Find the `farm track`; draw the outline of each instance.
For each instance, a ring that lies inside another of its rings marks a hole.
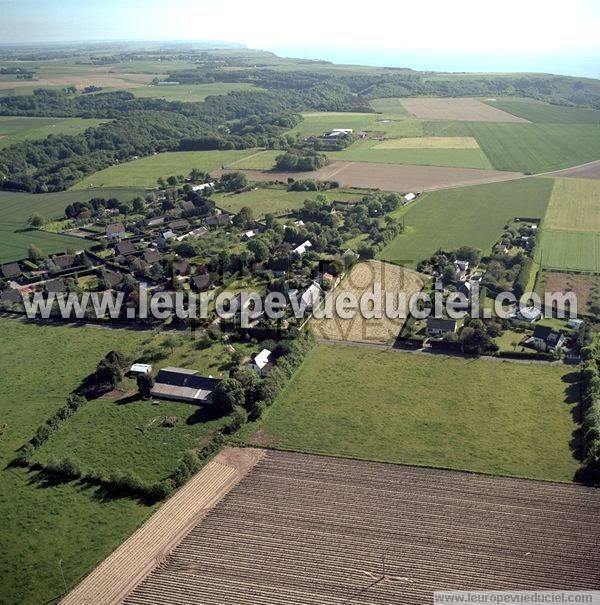
[[[170,552],[207,513],[253,466],[263,455],[263,450],[247,449],[226,449],[213,459],[178,492],[170,499],[139,529],[110,555],[71,592],[61,601],[62,605],[106,605],[119,603],[156,565],[161,565]]]
[[[469,589],[596,588],[600,582],[600,556],[598,552],[600,500],[597,491],[586,487],[482,476],[458,472],[268,451],[249,474],[194,528],[168,558],[123,601],[128,605],[181,605],[192,603],[207,605],[293,605],[392,604],[415,605],[429,602],[435,589]]]

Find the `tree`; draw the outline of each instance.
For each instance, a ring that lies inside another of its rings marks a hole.
[[[154,380],[151,375],[147,374],[139,374],[136,381],[137,383],[138,391],[144,399],[149,398],[151,390],[154,385]]]
[[[41,250],[37,245],[33,244],[31,244],[28,248],[28,257],[29,259],[34,261],[39,260],[41,260],[44,256]]]
[[[254,255],[258,262],[267,261],[270,256],[270,250],[266,243],[260,239],[254,238],[248,244],[248,248]]]
[[[96,383],[99,385],[106,386],[110,388],[114,388],[123,380],[123,374],[120,366],[104,357],[98,364],[95,373]]]
[[[223,415],[227,415],[231,414],[236,406],[243,406],[245,401],[245,396],[244,391],[240,382],[233,378],[225,378],[217,386],[213,394],[213,401],[217,408]]]
[[[45,223],[46,222],[44,217],[38,213],[35,213],[29,217],[28,221],[28,225],[33,228],[38,229],[42,227]]]
[[[246,367],[237,367],[232,374],[232,378],[236,379],[241,385],[244,391],[248,391],[254,387],[259,381],[257,373],[251,369]]]
[[[244,206],[240,210],[233,218],[233,224],[238,227],[243,228],[247,228],[251,226],[254,222],[253,215],[253,211],[250,207]]]
[[[232,173],[227,173],[221,176],[219,183],[221,188],[226,192],[230,192],[245,188],[248,182],[245,174],[240,172],[230,172]]]
[[[456,258],[467,261],[472,265],[476,265],[480,262],[482,255],[481,250],[468,246],[462,246],[455,251]]]
[[[145,208],[145,203],[144,199],[138,196],[132,200],[132,208],[133,212],[137,213],[141,213],[144,212]]]
[[[233,433],[240,429],[248,420],[248,413],[242,406],[236,405],[233,409],[231,415],[231,419],[229,424],[227,428],[229,432]]]

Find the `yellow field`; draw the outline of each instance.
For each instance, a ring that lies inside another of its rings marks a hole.
[[[373,146],[374,149],[473,149],[478,149],[479,146],[475,138],[471,137],[408,137],[404,138],[385,140]]]
[[[397,306],[397,295],[403,291],[406,295],[406,303],[403,310],[408,313],[408,302],[412,294],[421,290],[423,286],[422,280],[416,272],[406,268],[379,261],[360,262],[352,268],[350,273],[334,291],[333,318],[312,319],[311,324],[314,334],[319,338],[327,340],[341,340],[380,343],[393,343],[406,321],[402,318],[392,319],[387,317],[384,309],[381,318],[372,318],[368,319],[357,313],[352,319],[343,319],[335,311],[336,306],[335,300],[344,293],[352,293],[360,302],[360,297],[367,292],[374,293],[374,285],[380,285],[384,300],[386,293],[392,293],[395,298],[393,303]]]
[[[576,179],[567,178],[563,179],[556,178],[543,226],[547,229],[590,232],[600,231],[600,181],[591,179]]]

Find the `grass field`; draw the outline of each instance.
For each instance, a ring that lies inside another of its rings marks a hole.
[[[93,174],[79,182],[71,189],[80,190],[101,187],[156,187],[158,177],[165,178],[172,175],[187,174],[194,168],[206,171],[211,171],[247,156],[257,153],[256,148],[246,150],[167,152],[113,166]]]
[[[393,114],[403,116],[407,116],[409,115],[404,106],[400,98],[379,98],[370,100],[370,104],[376,112],[386,114]]]
[[[318,192],[290,192],[281,188],[262,188],[239,194],[231,194],[219,193],[214,196],[215,203],[220,207],[230,212],[235,213],[239,212],[241,208],[247,206],[252,209],[255,218],[263,218],[267,213],[272,213],[278,216],[284,215],[302,207],[305,200],[313,198]],[[321,193],[331,200],[345,201],[360,198],[358,194],[338,190]]]
[[[283,153],[281,150],[262,150],[241,158],[230,163],[227,167],[231,169],[244,170],[271,170],[275,165],[275,161],[277,156]]]
[[[500,235],[506,222],[518,215],[541,219],[544,215],[552,189],[552,180],[541,179],[526,179],[437,191],[423,194],[417,203],[404,213],[405,232],[392,241],[381,253],[380,258],[412,267],[430,256],[439,248],[455,249],[463,245],[469,245],[480,249],[484,252],[489,251]]]
[[[144,333],[116,330],[86,329],[29,325],[11,320],[0,320],[3,338],[10,346],[0,358],[1,393],[0,406],[0,426],[5,425],[0,442],[0,513],[3,519],[0,529],[2,583],[0,602],[38,605],[58,596],[64,588],[58,563],[62,558],[67,583],[71,585],[112,550],[154,510],[127,499],[102,502],[92,493],[73,484],[45,487],[36,482],[36,474],[6,467],[18,448],[29,439],[40,424],[65,402],[66,397],[95,366],[98,360],[110,350],[116,348],[129,352],[135,351],[144,337]]]
[[[158,98],[165,99],[169,101],[192,102],[198,102],[203,100],[210,95],[224,95],[232,91],[241,90],[264,90],[251,84],[243,83],[223,83],[217,82],[208,84],[186,85],[160,86],[151,86],[135,87],[130,90],[136,97],[145,98]]]
[[[509,124],[470,122],[468,126],[472,136],[474,136],[494,167],[499,170],[515,171],[537,173],[556,170],[600,159],[600,126],[585,124]]]
[[[491,164],[481,149],[477,148],[445,148],[428,146],[427,142],[431,138],[423,138],[423,148],[411,143],[420,139],[411,137],[404,140],[408,141],[406,148],[398,147],[404,139],[388,139],[380,141],[375,139],[356,142],[346,149],[338,152],[331,152],[327,154],[332,160],[414,165],[492,169]]]
[[[542,229],[539,243],[536,249],[536,260],[545,268],[551,269],[576,270],[595,272],[600,272],[600,232],[582,232],[546,229]]]
[[[33,213],[38,213],[48,220],[62,217],[66,206],[75,201],[86,201],[90,198],[96,196],[109,198],[114,197],[125,200],[129,200],[145,192],[141,189],[129,188],[94,190],[93,194],[79,191],[72,191],[44,194],[32,194],[0,191],[0,262],[5,262],[26,257],[29,245],[33,243],[40,247],[45,254],[61,251],[68,248],[79,249],[85,248],[90,243],[83,239],[42,231],[23,231],[27,226],[27,220]]]
[[[569,446],[575,426],[571,416],[574,385],[568,383],[574,370],[564,366],[500,363],[385,351],[347,345],[318,345],[262,420],[246,428],[245,441],[287,449],[375,460],[441,467],[566,482],[571,481],[578,466]]]
[[[19,143],[25,140],[40,139],[52,134],[74,135],[79,133],[90,127],[96,126],[106,121],[106,120],[76,118],[48,118],[24,117],[0,116],[0,149],[12,145]]]
[[[573,123],[600,124],[600,111],[592,109],[567,107],[554,105],[531,99],[512,99],[508,98],[494,101],[485,101],[485,103],[492,106],[528,120],[533,123],[557,123],[568,124]]]
[[[439,120],[452,120],[486,122],[524,122],[524,119],[511,114],[486,104],[474,98],[454,98],[446,97],[442,98],[423,97],[419,98],[403,98],[402,103],[410,115],[420,118]]]
[[[544,228],[559,230],[588,231],[600,231],[600,181],[589,179],[582,179],[566,178],[564,179],[555,179],[554,185],[544,223]]]

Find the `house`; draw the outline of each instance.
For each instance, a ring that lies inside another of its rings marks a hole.
[[[454,260],[454,266],[456,270],[458,280],[464,279],[469,269],[469,262],[462,260]]]
[[[0,292],[0,304],[17,304],[22,303],[22,295],[18,289],[9,288]]]
[[[65,278],[58,278],[56,279],[45,282],[45,288],[48,293],[67,293],[67,284]]]
[[[582,319],[569,319],[567,323],[567,327],[573,329],[578,330],[583,324],[584,323]]]
[[[115,288],[122,282],[124,278],[123,274],[117,271],[105,271],[104,276],[106,283],[109,289]]]
[[[294,225],[298,227],[304,226],[305,224],[303,220],[297,220],[293,222],[293,226]]]
[[[75,260],[75,256],[70,254],[62,254],[60,255],[56,255],[52,256],[52,261],[57,268],[61,270],[71,268]]]
[[[252,238],[256,235],[256,231],[254,230],[249,230],[245,232],[244,232],[242,236],[243,239],[248,240]]]
[[[117,254],[120,256],[130,256],[135,254],[136,250],[131,240],[127,239],[119,242],[116,247]]]
[[[158,242],[158,244],[160,248],[164,248],[167,244],[169,240],[173,240],[176,239],[176,235],[173,231],[169,230],[163,232],[159,235]]]
[[[320,285],[316,282],[313,282],[302,294],[300,298],[300,302],[305,305],[306,310],[311,310],[318,305],[321,299],[322,290]]]
[[[213,182],[207,182],[209,183],[205,183],[192,186],[192,191],[196,192],[201,191],[214,187],[215,183]]]
[[[199,292],[205,291],[209,289],[212,285],[212,280],[209,273],[205,273],[196,275],[191,278],[190,283],[191,287]]]
[[[457,320],[448,318],[442,318],[428,317],[427,321],[426,332],[429,336],[442,336],[447,333],[456,333],[457,329]]]
[[[231,223],[231,215],[225,213],[217,214],[216,215],[210,216],[205,219],[205,222],[208,227],[215,227],[226,226]]]
[[[532,307],[525,307],[516,312],[514,315],[509,316],[510,319],[514,319],[518,321],[523,321],[528,323],[532,323],[541,319],[542,318],[542,314],[540,309],[534,306]]]
[[[169,230],[173,231],[177,231],[189,229],[190,225],[188,221],[185,219],[178,219],[169,223],[168,224]]]
[[[147,226],[152,227],[160,225],[164,223],[165,221],[165,217],[156,217],[147,221]]]
[[[292,250],[292,254],[295,254],[299,256],[303,255],[307,250],[308,248],[312,247],[312,243],[308,240],[307,240]]]
[[[21,270],[19,264],[15,262],[11,263],[8,263],[1,266],[2,277],[8,279],[13,279],[19,277],[21,274]]]
[[[140,363],[134,363],[130,368],[127,374],[132,377],[143,375],[147,375],[151,374],[152,370],[152,366],[148,364]]]
[[[147,248],[143,254],[143,258],[145,262],[151,265],[160,261],[162,257],[160,253],[156,249]]]
[[[508,249],[508,246],[505,244],[497,244],[494,248],[494,252],[499,254],[503,254],[507,253]]]
[[[183,275],[181,276],[188,275],[191,271],[190,263],[186,260],[179,260],[173,262],[172,267],[173,273],[176,275]]]
[[[202,403],[210,401],[213,393],[221,379],[199,376],[197,371],[188,369],[173,367],[167,367],[160,370],[156,376],[155,383],[151,391],[151,396],[156,398],[197,403]]]
[[[196,207],[192,201],[183,201],[181,205],[182,211],[187,212],[194,211]]]
[[[416,194],[410,192],[406,194],[403,197],[404,204],[407,204],[414,200],[416,198]]]
[[[549,327],[537,325],[534,330],[532,337],[526,342],[535,348],[542,351],[559,351],[562,347],[566,337],[561,333]]]
[[[258,354],[254,355],[252,359],[246,365],[246,367],[254,371],[259,375],[264,377],[268,374],[271,369],[273,365],[270,361],[271,351],[267,349],[262,349]]]
[[[123,223],[117,222],[119,223],[112,223],[107,225],[105,233],[107,239],[120,239],[126,236],[126,232]]]
[[[466,297],[467,301],[470,299],[471,295],[471,283],[467,281],[463,282],[461,282],[456,286],[456,290],[462,294]]]
[[[359,254],[355,253],[352,249],[348,248],[342,255],[342,259],[344,263],[345,266],[347,267],[355,261],[359,259]]]

